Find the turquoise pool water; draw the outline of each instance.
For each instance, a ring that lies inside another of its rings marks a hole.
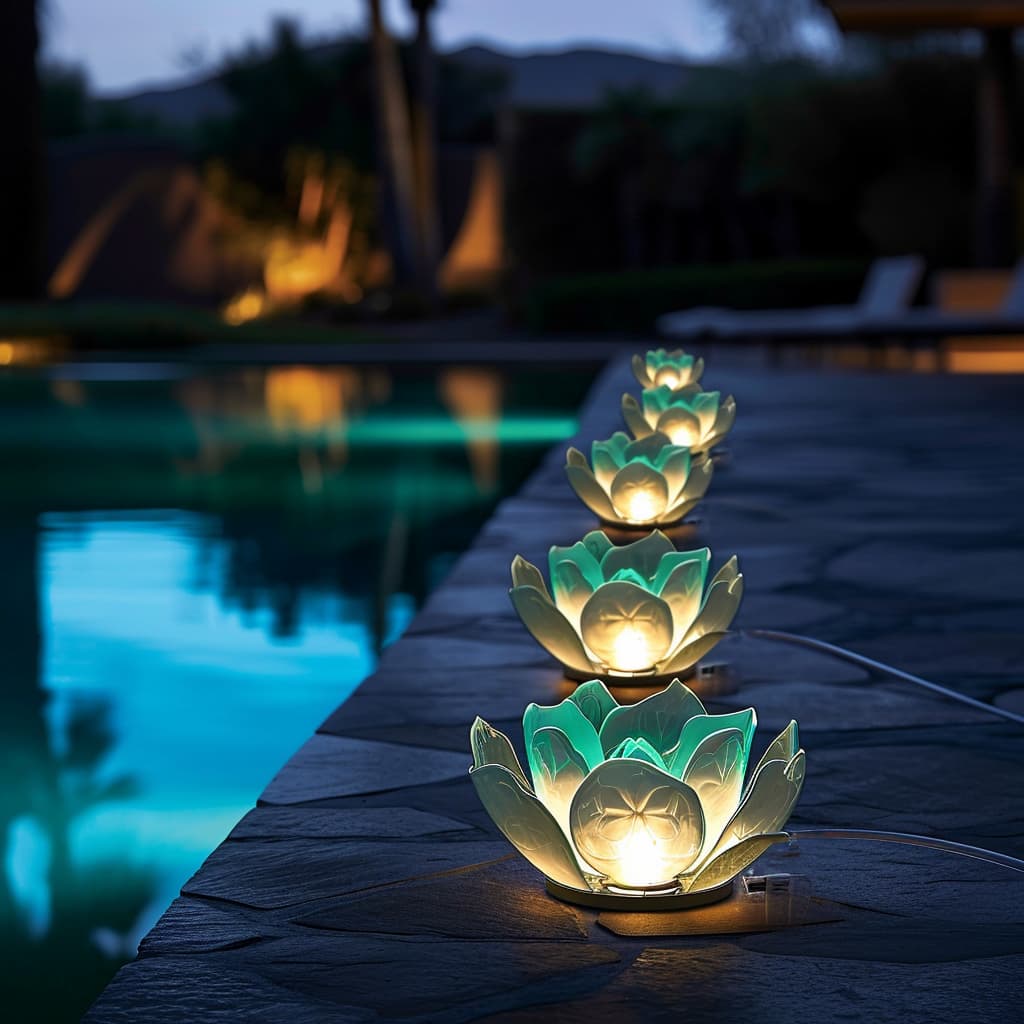
[[[516,488],[547,447],[570,434],[589,376],[532,370],[510,374],[471,368],[401,374],[386,369],[282,367],[197,373],[187,367],[91,366],[0,378],[0,676],[3,870],[0,892],[9,1005],[31,1005],[36,1020],[76,1019],[210,850],[219,843],[287,757],[371,670],[380,648],[395,639],[502,495]]]

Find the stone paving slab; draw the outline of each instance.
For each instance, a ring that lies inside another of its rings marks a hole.
[[[510,734],[522,755],[519,715],[530,700],[553,704],[571,691],[556,667],[521,629],[507,600],[509,562],[516,552],[542,562],[550,543],[570,543],[596,524],[564,484],[561,445],[516,496],[506,501],[376,671],[274,778],[260,801],[198,871],[86,1017],[89,1022],[252,1021],[599,1022],[958,1021],[1016,1020],[1024,993],[1024,876],[993,865],[906,846],[809,838],[767,851],[756,871],[805,876],[830,921],[773,931],[687,937],[672,934],[671,915],[641,914],[631,923],[557,902],[496,833],[468,783],[468,727],[477,713]],[[1024,408],[1016,378],[875,375],[720,367],[712,357],[705,384],[735,393],[740,417],[688,543],[712,545],[716,565],[738,552],[748,588],[736,625],[801,632],[857,650],[1004,707],[1024,706],[1024,521],[1020,443],[1024,436]],[[711,712],[756,705],[761,746],[792,717],[799,718],[809,774],[791,826],[908,830],[1024,856],[1024,728],[819,653],[744,636],[727,639],[713,657],[732,669],[707,700]],[[621,360],[601,376],[582,415],[579,447],[619,429],[618,396],[633,385]]]

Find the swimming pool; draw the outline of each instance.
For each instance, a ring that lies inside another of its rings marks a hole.
[[[502,495],[515,489],[547,447],[574,432],[574,412],[589,383],[589,373],[456,367],[433,370],[287,366],[200,371],[186,366],[96,364],[0,378],[0,599],[2,802],[4,952],[15,1005],[22,997],[41,1020],[76,1019],[210,850],[218,844],[287,757],[373,668],[379,649],[396,638]],[[60,985],[43,983],[56,970]]]

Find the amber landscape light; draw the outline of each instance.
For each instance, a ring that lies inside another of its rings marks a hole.
[[[661,348],[649,351],[643,356],[636,354],[632,357],[632,369],[637,380],[644,389],[666,386],[673,390],[699,382],[704,370],[704,360],[688,354],[682,349],[668,351]]]
[[[782,830],[798,798],[805,774],[805,754],[799,747],[797,724],[793,721],[771,744],[744,785],[757,718],[753,708],[722,715],[709,715],[696,695],[678,680],[662,691],[634,705],[620,705],[600,681],[592,679],[555,707],[528,705],[522,720],[530,777],[523,770],[508,738],[478,717],[470,733],[474,762],[470,774],[478,795],[495,824],[524,857],[546,876],[549,891],[561,898],[590,905],[642,910],[707,904],[730,894],[732,880],[773,844],[790,838]]]
[[[666,434],[673,444],[689,448],[694,453],[707,452],[722,441],[734,424],[736,413],[735,399],[730,395],[723,399],[719,391],[702,391],[696,383],[674,389],[664,385],[644,390],[640,400],[627,393],[622,396],[622,415],[636,439],[646,438],[656,432]]]
[[[550,592],[539,569],[518,555],[513,561],[511,599],[530,635],[562,664],[569,678],[647,683],[689,672],[725,635],[737,611],[744,588],[736,557],[729,559],[705,588],[711,557],[709,548],[679,552],[667,536],[657,530],[631,544],[615,546],[602,531],[593,531],[571,547],[552,546],[549,553]]]
[[[569,483],[584,504],[603,521],[620,527],[639,528],[670,525],[679,522],[696,506],[708,489],[713,471],[711,459],[691,456],[689,449],[672,444],[667,435],[657,432],[634,442],[623,432],[616,432],[611,438],[592,442],[590,463],[582,452],[573,447],[568,448],[566,472]]]

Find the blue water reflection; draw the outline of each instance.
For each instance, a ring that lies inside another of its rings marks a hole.
[[[475,368],[411,374],[344,368],[279,367],[270,369],[104,378],[102,373],[0,377],[0,842],[0,922],[3,926],[4,1004],[46,1020],[76,1019],[210,851],[223,839],[284,761],[369,672],[381,647],[396,638],[502,495],[517,487],[544,449],[573,429],[573,411],[588,383],[587,375],[501,374]],[[60,963],[62,984],[48,985],[49,972]]]

